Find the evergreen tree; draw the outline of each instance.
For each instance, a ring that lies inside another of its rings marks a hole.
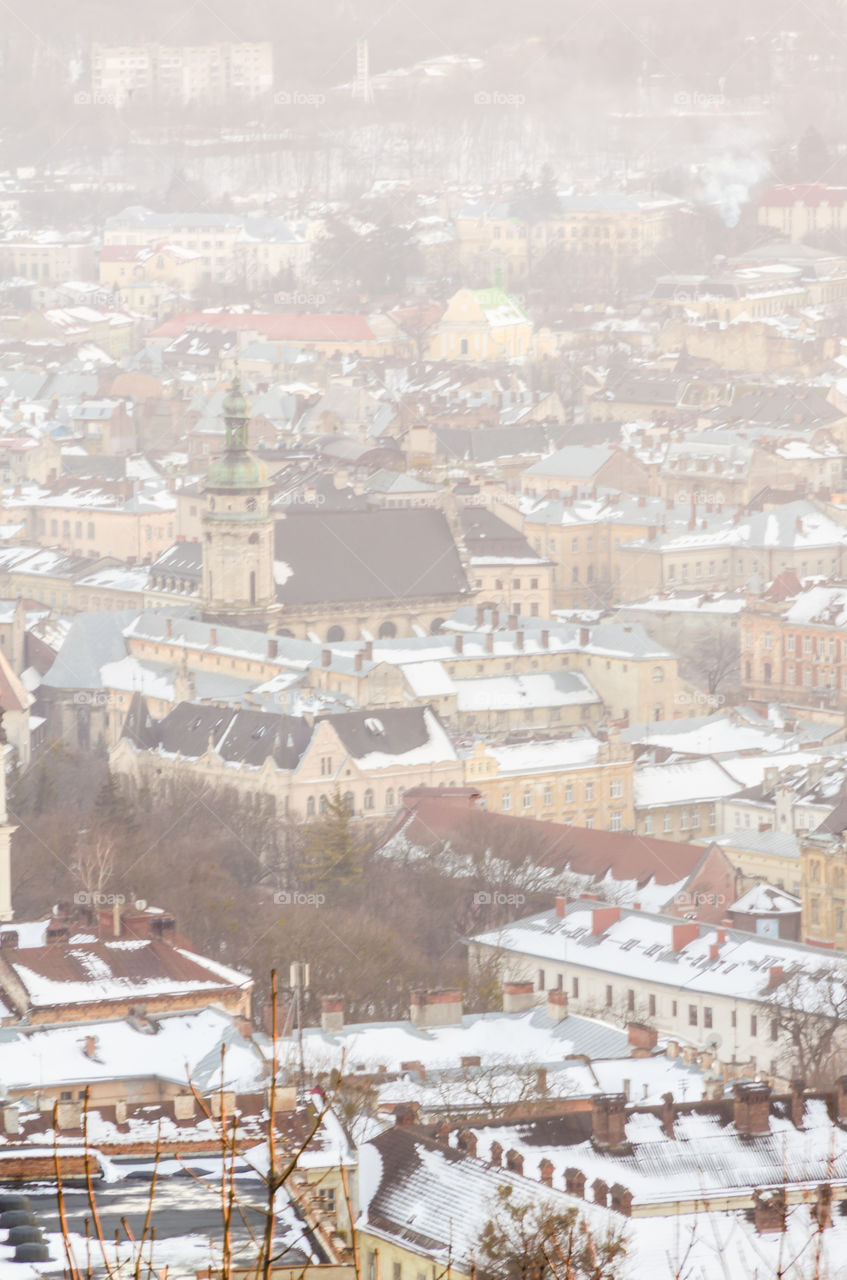
[[[361,878],[363,849],[361,842],[354,829],[352,808],[337,789],[335,794],[327,798],[325,811],[307,830],[304,844],[303,877],[310,888],[321,893],[327,887],[349,887]]]

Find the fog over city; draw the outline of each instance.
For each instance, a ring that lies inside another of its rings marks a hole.
[[[321,0],[147,0],[2,0],[0,31],[0,1280],[847,1280],[847,2],[657,0]]]

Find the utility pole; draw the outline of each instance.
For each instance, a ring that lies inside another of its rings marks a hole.
[[[305,1102],[305,1068],[303,1034],[303,1000],[305,991],[310,987],[310,966],[304,961],[295,961],[290,964],[290,986],[293,992],[298,1044],[299,1069],[298,1076],[298,1102]]]

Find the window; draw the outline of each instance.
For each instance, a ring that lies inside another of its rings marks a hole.
[[[611,985],[606,985],[605,1003],[607,1007],[612,1005],[613,1001],[613,989]]]
[[[736,1029],[737,1025],[737,1013],[733,1010],[731,1013],[731,1027]]]
[[[522,804],[524,809],[532,809],[532,794],[531,790],[527,789],[523,791]]]
[[[579,994],[579,981],[578,977],[573,977],[571,985],[571,993],[573,998],[578,998]]]
[[[311,796],[307,798],[306,813],[307,817],[315,817],[315,798]]]
[[[630,1013],[635,1010],[635,993],[634,989],[628,989],[627,994],[627,1008]]]
[[[664,833],[672,832],[672,814],[669,812],[664,813],[663,828]]]
[[[585,798],[587,802],[593,801],[595,797],[595,785],[593,781],[587,781],[585,787]]]
[[[503,811],[507,811],[511,810],[512,802],[511,792],[503,792],[502,801],[502,807]]]
[[[542,968],[537,971],[537,990],[541,991],[545,990],[545,972]]]
[[[572,784],[569,783],[565,785],[564,799],[566,804],[572,803],[574,798],[574,792]]]
[[[652,679],[654,683],[659,683],[664,681],[664,669],[658,666],[653,668],[652,673]]]
[[[758,1022],[757,1015],[751,1015],[750,1020],[750,1033],[751,1037],[756,1037],[758,1029]]]
[[[95,537],[95,525],[93,521],[89,521],[87,525],[87,535],[89,540],[93,540]]]
[[[654,994],[650,994],[648,998],[648,1013],[650,1017],[654,1017],[656,1014],[656,998]]]
[[[689,1026],[698,1026],[698,1010],[696,1005],[689,1005],[688,1016],[688,1020]]]
[[[369,787],[364,794],[363,806],[365,810],[374,810],[374,791]]]
[[[330,776],[332,773],[332,758],[328,756],[321,757],[320,767],[321,775],[324,776]]]
[[[713,1025],[713,1016],[711,1007],[705,1007],[703,1013],[703,1024],[705,1028],[710,1029]]]
[[[771,1041],[777,1041],[779,1036],[779,1028],[778,1021],[774,1019],[770,1024],[770,1037]]]
[[[386,808],[393,808],[395,803],[394,792],[393,788],[388,788],[386,792]]]
[[[675,999],[672,1003],[672,1017],[675,1018],[678,1016],[678,1007],[677,1002]]]
[[[763,647],[765,651],[770,651],[773,647],[773,639],[771,631],[764,632],[763,641]]]
[[[544,786],[544,797],[543,802],[546,807],[553,804],[553,793],[551,785]]]
[[[644,833],[650,836],[653,832],[653,819],[652,814],[648,813],[645,817],[644,822]]]
[[[610,831],[614,832],[618,832],[622,830],[622,815],[621,811],[617,810],[611,813],[609,827]]]
[[[623,794],[623,783],[621,779],[613,779],[611,783],[610,794],[612,798],[621,798]]]

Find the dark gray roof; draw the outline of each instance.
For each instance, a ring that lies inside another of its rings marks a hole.
[[[373,599],[397,602],[424,596],[453,596],[470,590],[450,529],[442,512],[427,507],[335,512],[292,512],[276,524],[275,559],[288,565],[293,572],[277,589],[277,597],[283,604]]]
[[[123,479],[126,474],[126,458],[122,456],[94,455],[81,455],[64,453],[61,460],[61,474],[81,478]]]
[[[160,555],[150,566],[151,575],[165,574],[176,574],[195,577],[199,580],[202,573],[203,555],[202,543],[198,541],[181,541],[174,544]]]
[[[146,745],[155,745],[165,752],[191,758],[201,757],[211,746],[226,762],[258,767],[270,756],[280,769],[292,769],[296,767],[311,737],[311,728],[305,719],[250,710],[236,710],[187,702],[180,704],[155,727],[154,741]]]
[[[426,719],[427,708],[416,706],[396,708],[380,708],[376,711],[368,710],[321,717],[331,723],[346,750],[355,758],[360,758],[374,752],[399,755],[426,745],[430,738],[430,734]]]

